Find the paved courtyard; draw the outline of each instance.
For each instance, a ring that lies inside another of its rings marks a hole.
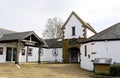
[[[80,69],[79,64],[39,64],[41,65],[37,64],[33,64],[29,63],[27,64],[23,64],[20,66],[20,70],[15,64],[10,63],[10,64],[8,63],[6,64],[0,64],[0,78],[93,78],[92,75],[93,77],[93,73],[82,69]]]

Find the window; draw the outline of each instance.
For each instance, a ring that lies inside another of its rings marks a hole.
[[[22,55],[25,55],[25,49],[22,49]]]
[[[28,51],[28,56],[32,56],[32,48],[29,48]]]
[[[85,56],[87,56],[87,46],[85,44]]]
[[[90,58],[90,54],[88,54],[88,58]]]
[[[75,27],[72,27],[72,36],[75,36]]]
[[[4,54],[3,53],[3,47],[0,47],[0,55]]]

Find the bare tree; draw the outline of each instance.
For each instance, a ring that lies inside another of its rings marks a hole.
[[[52,20],[52,18],[48,19],[46,26],[46,28],[42,34],[43,36],[43,38],[48,39],[61,38],[62,38],[63,34],[62,33],[62,29],[63,21],[62,20],[57,18],[58,17],[54,17]]]

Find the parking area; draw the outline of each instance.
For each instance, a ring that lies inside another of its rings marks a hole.
[[[93,78],[92,75],[93,77],[93,73],[82,69],[80,69],[79,64],[40,64],[40,65],[36,63],[33,63],[21,64],[19,69],[15,64],[11,63],[6,63],[8,64],[0,64],[0,78]]]

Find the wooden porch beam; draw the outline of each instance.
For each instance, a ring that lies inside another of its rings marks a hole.
[[[30,43],[34,43],[34,44],[39,42],[28,40],[22,40],[23,42]]]
[[[15,64],[18,64],[19,66],[19,59],[20,47],[20,42],[17,42],[17,48],[16,59]]]
[[[41,64],[41,58],[40,60],[41,52],[41,46],[39,46],[38,57],[38,64]]]

